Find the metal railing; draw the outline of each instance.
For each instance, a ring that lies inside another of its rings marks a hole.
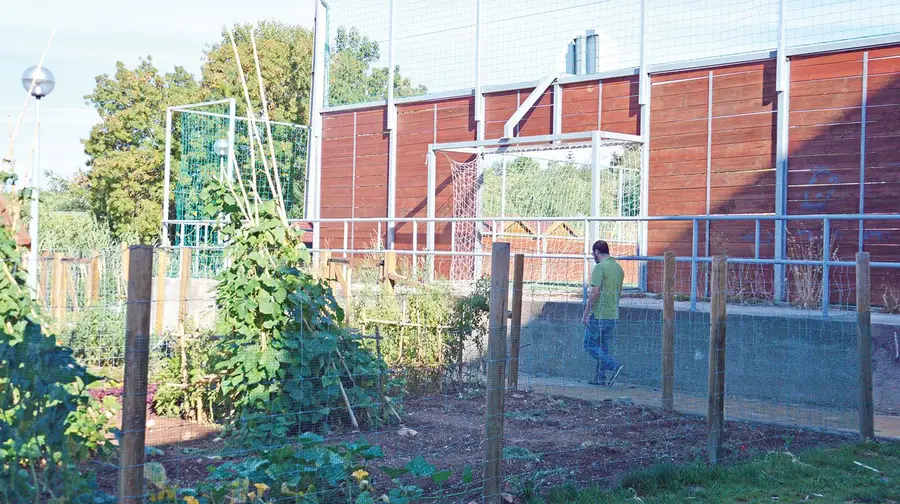
[[[539,221],[543,223],[567,222],[580,224],[586,232],[579,238],[583,243],[583,249],[577,253],[559,253],[545,252],[540,248],[524,252],[525,258],[584,260],[586,273],[591,259],[590,248],[595,239],[607,239],[602,232],[597,236],[592,236],[595,223],[638,223],[638,233],[647,233],[646,224],[658,222],[690,222],[691,254],[676,257],[677,262],[690,264],[690,310],[696,310],[700,291],[700,264],[712,263],[712,256],[700,254],[701,232],[700,224],[716,222],[752,223],[754,227],[753,251],[748,257],[730,256],[729,263],[774,266],[773,288],[775,301],[782,301],[784,293],[785,267],[796,266],[820,267],[823,297],[822,315],[827,318],[829,313],[830,271],[836,267],[854,267],[855,261],[836,259],[833,255],[831,239],[832,224],[836,222],[857,223],[859,228],[858,252],[864,251],[866,246],[864,230],[868,222],[900,223],[900,214],[815,214],[782,216],[768,215],[722,215],[623,217],[553,217],[397,218],[328,218],[292,221],[293,224],[304,224],[303,229],[321,237],[322,228],[331,225],[341,225],[341,246],[324,246],[312,242],[311,250],[314,254],[324,251],[347,255],[384,253],[391,250],[398,255],[411,255],[413,268],[417,267],[419,257],[426,257],[429,279],[435,278],[433,257],[490,257],[490,252],[452,250],[452,243],[446,244],[450,249],[419,247],[419,224],[426,224],[426,232],[434,234],[434,226],[427,226],[428,223],[453,225],[464,222],[475,223],[475,229],[489,229],[477,238],[498,241],[505,237],[527,237],[537,240],[556,239],[560,237],[537,234],[508,233],[498,230],[498,224],[521,221]],[[762,222],[785,228],[789,222],[811,223],[803,228],[809,231],[821,229],[822,252],[820,259],[786,257],[784,246],[776,247],[771,257],[764,257],[761,251]],[[198,237],[209,236],[217,222],[209,220],[172,221],[162,223],[168,229],[193,233]],[[632,255],[616,255],[619,260],[643,263],[641,288],[646,290],[646,263],[664,261],[663,255],[651,255],[639,248],[640,239],[633,242],[636,252]],[[375,226],[377,239],[372,247],[360,248],[351,245],[351,235],[354,225]],[[410,225],[413,229],[411,243],[398,243],[395,239],[391,246],[385,247],[387,233],[402,225]],[[871,268],[900,269],[900,259],[871,261]],[[222,243],[193,245],[208,249],[223,248]],[[708,225],[704,237],[707,244],[710,238]],[[617,240],[608,239],[612,244]],[[660,248],[668,248],[664,243]]]

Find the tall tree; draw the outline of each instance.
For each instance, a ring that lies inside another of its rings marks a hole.
[[[95,90],[84,99],[97,110],[101,119],[84,142],[89,168],[81,183],[89,192],[88,202],[94,215],[120,239],[136,235],[142,242],[153,242],[158,238],[162,204],[165,127],[165,108],[174,105],[226,98],[237,98],[239,115],[245,115],[244,95],[228,31],[223,29],[222,38],[205,49],[200,82],[180,66],[167,74],[160,73],[149,57],[132,70],[119,61],[114,76],[104,74],[97,77]],[[271,120],[308,125],[310,88],[312,68],[313,34],[305,28],[276,21],[258,23],[254,32]],[[340,27],[337,32],[330,63],[330,104],[355,103],[385,98],[388,72],[386,67],[371,68],[380,58],[378,44],[356,30]],[[250,37],[251,24],[234,25],[233,33],[254,108],[257,112],[261,105]],[[398,68],[395,72],[394,86],[397,97],[425,93],[425,86],[413,86],[409,79],[401,76]],[[293,199],[301,203],[305,166],[295,176]],[[173,155],[178,155],[177,143],[180,124],[176,119]],[[303,212],[298,205],[293,215]]]
[[[132,70],[118,61],[114,77],[104,74],[97,77],[94,92],[84,97],[96,109],[101,119],[84,142],[89,168],[82,182],[89,192],[88,203],[96,218],[108,226],[117,237],[136,236],[143,242],[153,242],[158,235],[162,206],[164,146],[165,136],[165,108],[171,105],[201,100],[205,94],[191,74],[181,67],[176,67],[172,73],[161,74],[149,57]]]
[[[378,43],[360,34],[355,27],[348,30],[344,26],[337,28],[329,69],[329,104],[335,105],[367,102],[386,98],[388,73],[388,67],[375,67],[370,70],[370,66],[378,62],[380,55]],[[399,66],[395,66],[394,81],[394,92],[396,97],[412,96],[426,94],[427,88],[423,85],[413,86],[410,79],[401,76]]]
[[[269,117],[273,120],[298,124],[308,124],[313,43],[313,34],[309,29],[276,21],[266,21],[258,24],[253,34],[256,39],[261,71],[265,81]],[[205,53],[202,71],[203,86],[215,97],[232,97],[237,99],[239,115],[246,115],[243,90],[228,31],[223,29],[221,40],[209,46]],[[250,36],[252,24],[244,24],[233,27],[234,37],[247,83],[250,96],[256,111],[260,111],[261,105]]]

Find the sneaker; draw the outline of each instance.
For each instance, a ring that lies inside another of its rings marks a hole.
[[[607,387],[612,387],[624,367],[624,365],[619,365],[606,384]]]

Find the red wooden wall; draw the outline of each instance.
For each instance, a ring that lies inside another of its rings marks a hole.
[[[695,215],[712,214],[772,214],[775,210],[775,148],[777,107],[774,59],[752,63],[653,75],[651,79],[649,187],[649,215]],[[865,213],[896,213],[900,207],[891,197],[900,182],[900,48],[893,47],[791,58],[790,66],[787,210],[788,214],[855,213],[859,211],[862,116],[864,69],[866,65]],[[388,136],[384,129],[384,107],[324,114],[322,217],[384,217],[387,213],[387,166]],[[426,217],[427,174],[426,157],[428,143],[476,139],[472,97],[398,105],[397,136],[397,217]],[[637,76],[566,85],[562,86],[562,133],[601,130],[640,134]],[[708,227],[700,223],[700,255],[721,253],[749,257],[754,253],[754,224],[714,223]],[[485,95],[485,138],[500,138],[504,124],[532,89],[524,89]],[[691,254],[691,222],[649,224],[649,255],[672,249],[681,256]],[[900,229],[895,225],[877,224],[865,228],[865,243],[874,260],[900,260]],[[552,133],[553,93],[549,88],[516,128],[520,137]],[[449,159],[437,154],[437,217],[452,216],[452,189]],[[840,258],[850,258],[857,248],[858,228],[855,223],[834,223],[833,230]],[[747,269],[738,280],[759,289],[770,289],[771,271],[766,268]],[[760,236],[762,258],[774,254],[774,223],[763,223]],[[353,230],[354,246],[365,249],[375,239],[373,226],[356,225]],[[792,236],[821,235],[820,225],[802,221],[792,226]],[[447,251],[451,243],[450,225],[437,225],[436,248]],[[398,227],[397,248],[408,249],[412,243],[411,224]],[[340,246],[341,226],[328,226],[323,234],[327,246]],[[679,289],[685,291],[689,282],[688,265],[679,265]],[[883,271],[874,270],[874,283],[899,283]],[[418,228],[419,248],[426,246],[426,225]],[[845,270],[834,280],[848,286],[851,279]],[[658,281],[651,267],[650,288]],[[466,161],[465,155],[456,155],[455,160]]]

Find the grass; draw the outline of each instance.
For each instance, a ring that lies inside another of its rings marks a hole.
[[[701,463],[686,465],[660,465],[634,473],[624,478],[617,489],[611,490],[596,488],[577,490],[571,487],[556,488],[539,497],[528,499],[529,504],[596,504],[629,502],[650,504],[691,503],[769,503],[773,502],[864,503],[900,503],[900,443],[867,443],[809,451],[798,456],[785,452],[774,452],[736,465],[712,469]],[[860,466],[856,462],[875,469],[879,472]]]

